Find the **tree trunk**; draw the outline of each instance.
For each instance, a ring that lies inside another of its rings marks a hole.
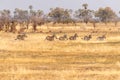
[[[116,20],[115,23],[115,27],[116,27],[118,22]]]
[[[10,32],[11,32],[15,33],[16,29],[16,27],[14,23],[12,23],[12,25],[10,27]]]
[[[35,23],[34,22],[33,27],[34,33],[37,29],[37,24]]]

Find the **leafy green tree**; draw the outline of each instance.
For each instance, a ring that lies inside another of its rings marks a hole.
[[[99,10],[97,12],[96,10],[95,17],[98,17],[100,21],[105,22],[105,23],[114,19],[118,16],[116,14],[110,7],[107,7],[103,8],[99,8]]]
[[[93,12],[95,11],[88,9],[88,4],[83,4],[82,7],[83,5],[83,9],[79,9],[76,11],[75,12],[75,17],[77,17],[79,19],[83,21],[87,24],[89,20],[93,17]]]
[[[29,16],[28,15],[28,11],[26,10],[24,10],[16,8],[14,12],[14,19],[18,21],[19,23],[19,21],[22,22],[27,21]]]
[[[49,14],[48,15],[54,23],[68,23],[71,19],[71,15],[70,15],[72,11],[72,10],[60,8],[58,7],[54,8],[55,9],[51,8]]]

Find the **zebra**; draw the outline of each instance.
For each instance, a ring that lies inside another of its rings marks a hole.
[[[15,40],[24,40],[25,36],[26,37],[28,36],[24,33],[22,34],[18,34]]]
[[[75,39],[79,36],[78,35],[76,32],[74,35],[69,37],[69,40],[77,40]]]
[[[56,35],[54,34],[50,36],[47,36],[45,39],[49,41],[53,41],[55,37],[57,39]]]
[[[83,40],[88,41],[92,38],[92,35],[87,35],[89,36],[84,36],[84,38],[82,38]]]
[[[65,33],[63,36],[59,37],[59,40],[68,40],[67,35]]]
[[[99,37],[97,37],[97,40],[102,41],[106,39],[106,37],[107,36],[103,35]]]

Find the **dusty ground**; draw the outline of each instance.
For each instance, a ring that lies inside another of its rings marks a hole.
[[[46,40],[45,39],[46,35],[50,35],[50,33],[30,33],[26,34],[29,36],[23,41],[15,40],[16,34],[0,32],[0,80],[120,80],[120,33],[116,28],[112,31],[107,28],[109,30],[105,31],[91,34],[93,35],[93,36],[92,40],[88,41],[84,41],[80,39],[85,35],[90,34],[91,31],[79,31],[76,26],[76,29],[67,29],[67,31],[66,32],[64,27],[63,31],[64,30],[68,36],[73,35],[76,30],[79,36],[76,41],[72,41],[66,40],[68,41],[62,41],[56,40],[51,42]],[[96,41],[96,37],[101,35],[103,34],[106,33],[107,39],[104,41]],[[57,36],[63,35],[65,33],[57,33]]]

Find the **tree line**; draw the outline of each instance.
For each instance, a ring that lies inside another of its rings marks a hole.
[[[89,22],[93,23],[93,24],[95,28],[95,23],[100,22],[105,22],[103,23],[107,24],[107,22],[114,22],[116,26],[118,24],[116,23],[120,20],[116,13],[109,7],[101,8],[100,7],[97,11],[89,9],[88,4],[83,4],[81,9],[77,9],[79,10],[74,11],[71,9],[66,9],[58,7],[54,8],[50,8],[50,12],[46,14],[40,9],[38,10],[34,10],[34,8],[31,4],[28,8],[28,10],[18,9],[20,8],[15,8],[14,13],[13,11],[13,15],[10,10],[6,10],[6,9],[0,11],[0,30],[4,30],[3,29],[7,32],[9,31],[10,32],[15,32],[16,27],[15,26],[19,23],[22,27],[23,23],[27,26],[28,29],[29,24],[32,23],[34,31],[36,31],[36,27],[39,25],[47,24],[48,23],[52,22],[53,24],[60,23],[66,24],[71,23],[76,24],[74,23],[83,22],[87,24]]]

